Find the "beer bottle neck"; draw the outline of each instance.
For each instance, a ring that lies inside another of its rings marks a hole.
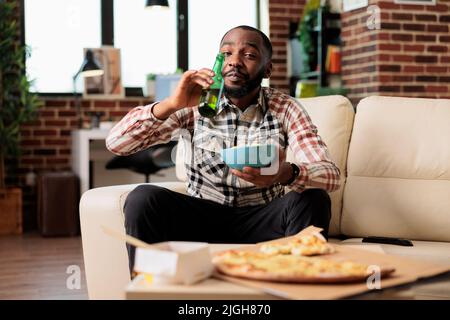
[[[210,87],[213,88],[220,88],[222,80],[222,70],[224,59],[223,53],[222,55],[221,53],[216,56],[215,64],[214,62],[213,70],[215,74],[214,78],[213,76],[214,84]]]

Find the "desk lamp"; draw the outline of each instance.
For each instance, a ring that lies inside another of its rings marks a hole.
[[[76,81],[80,73],[84,77],[88,77],[101,76],[104,72],[99,65],[100,65],[94,57],[92,50],[88,49],[86,52],[85,58],[79,70],[73,77],[73,92],[75,100],[75,105],[77,113],[78,121],[78,127],[82,129],[82,120],[80,106],[80,102],[78,96],[76,92]]]
[[[147,0],[146,3],[146,8],[152,9],[155,8],[163,8],[168,9],[169,7],[168,0]]]

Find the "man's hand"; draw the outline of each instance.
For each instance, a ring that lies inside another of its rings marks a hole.
[[[231,173],[237,176],[242,179],[251,183],[258,187],[265,188],[269,187],[277,183],[284,183],[288,181],[292,177],[293,171],[291,166],[289,163],[285,162],[286,156],[285,152],[279,148],[279,164],[277,173],[272,175],[261,174],[261,168],[244,167],[242,171],[235,169],[231,169]]]
[[[193,107],[198,105],[202,90],[210,87],[214,82],[213,78],[214,72],[210,69],[204,68],[199,70],[190,70],[185,72],[182,76],[173,94],[159,103],[153,108],[153,112],[156,117],[160,119],[165,119],[178,110],[187,107]]]

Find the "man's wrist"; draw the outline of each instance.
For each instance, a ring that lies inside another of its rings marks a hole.
[[[299,174],[300,170],[297,165],[296,165],[292,163],[286,162],[282,165],[284,165],[289,168],[284,170],[287,172],[289,172],[288,176],[283,177],[283,178],[280,182],[281,185],[286,186],[292,184],[297,178]]]
[[[282,169],[281,167],[279,178],[278,176],[277,183],[278,183],[282,185],[285,185],[288,181],[292,179],[293,174],[294,174],[292,166],[287,162],[283,162],[282,165]]]
[[[173,113],[177,111],[177,108],[172,105],[170,101],[166,98],[158,103],[156,103],[153,107],[152,113],[156,118],[161,120],[165,120]]]

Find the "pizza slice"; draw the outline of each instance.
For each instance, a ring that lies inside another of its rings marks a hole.
[[[287,242],[272,242],[261,245],[260,250],[261,252],[272,255],[283,254],[289,254],[303,256],[310,256],[328,254],[335,252],[335,250],[333,246],[327,243],[326,239],[318,232],[311,234],[296,236],[291,240]]]

